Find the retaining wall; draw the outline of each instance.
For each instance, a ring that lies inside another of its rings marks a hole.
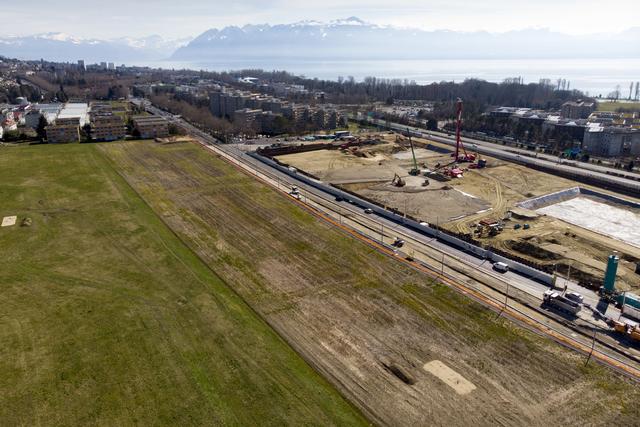
[[[640,203],[628,200],[612,195],[595,191],[590,189],[579,187],[574,187],[569,189],[541,196],[516,203],[516,206],[531,210],[535,210],[571,199],[583,195],[602,199],[605,201],[616,204],[622,205],[629,208],[640,209]]]

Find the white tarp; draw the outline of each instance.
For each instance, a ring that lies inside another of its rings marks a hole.
[[[629,210],[620,208],[583,197],[577,197],[572,199],[538,209],[536,212],[554,217],[595,232],[615,238],[640,248],[640,215]]]
[[[17,220],[17,216],[6,216],[8,217],[4,217],[1,224],[1,227],[6,227],[15,225]]]

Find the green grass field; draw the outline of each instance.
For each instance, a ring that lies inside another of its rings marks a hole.
[[[603,111],[616,112],[620,108],[624,108],[622,109],[629,110],[640,111],[640,102],[598,102],[597,111]]]
[[[73,145],[0,148],[0,216],[18,215],[18,225],[0,229],[0,290],[2,294],[0,316],[0,425],[284,425],[352,425],[367,424],[360,414],[304,361],[217,276],[178,239],[118,175],[96,145]],[[32,218],[32,226],[19,226],[24,217]]]

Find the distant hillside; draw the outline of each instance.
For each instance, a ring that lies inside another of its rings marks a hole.
[[[0,37],[0,55],[22,59],[35,59],[44,58],[51,61],[74,62],[79,59],[84,59],[87,63],[104,61],[121,63],[139,60],[158,60],[167,58],[179,47],[187,43],[190,39],[167,40],[159,36],[151,36],[143,38],[121,38],[108,40],[86,39],[79,38],[62,33],[48,33],[21,37]]]
[[[498,34],[485,32],[426,31],[373,25],[351,16],[351,18],[325,23],[314,21],[305,21],[284,25],[250,25],[208,30],[174,53],[172,60],[202,61],[213,56],[218,57],[253,59],[277,58],[314,59],[386,59],[483,58],[605,58],[640,57],[639,27],[617,34],[596,34],[585,36],[572,36],[545,30],[524,30]]]

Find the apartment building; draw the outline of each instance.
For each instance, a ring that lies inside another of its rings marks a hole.
[[[611,126],[605,127],[595,124],[591,124],[584,133],[583,150],[594,155],[605,157],[617,157],[631,155],[640,155],[640,131],[635,129]]]
[[[155,116],[136,116],[132,118],[135,131],[136,129],[142,139],[161,138],[169,136],[169,124],[167,120],[161,117]]]
[[[234,122],[243,129],[247,131],[251,130],[258,131],[261,129],[261,116],[263,111],[259,109],[244,108],[234,112]]]
[[[577,119],[587,119],[596,108],[595,102],[589,102],[581,100],[577,101],[570,101],[563,104],[561,108],[561,116],[566,118]]]
[[[80,120],[77,118],[58,118],[54,123],[47,126],[45,130],[48,143],[59,143],[80,142]]]
[[[122,118],[116,115],[96,115],[92,117],[91,124],[91,135],[94,140],[99,141],[113,141],[123,139],[126,134],[126,127]]]

